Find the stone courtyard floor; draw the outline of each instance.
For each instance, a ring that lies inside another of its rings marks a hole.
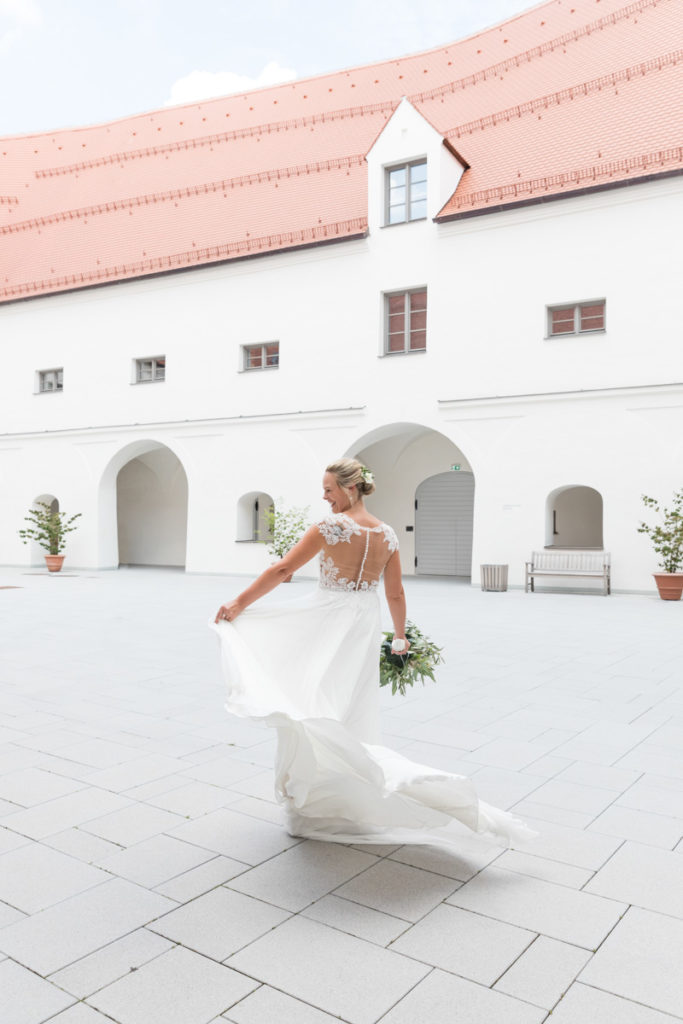
[[[281,829],[272,794],[273,739],[265,730],[229,718],[224,711],[216,641],[205,625],[219,604],[243,588],[245,580],[155,570],[47,573],[0,569],[0,592],[0,1018],[4,1024],[226,1024],[512,1024],[671,1024],[683,1016],[683,604],[661,602],[656,596],[487,593],[444,579],[406,581],[411,617],[444,648],[447,661],[436,683],[400,699],[383,694],[385,741],[416,760],[472,776],[481,796],[534,824],[541,836],[523,851],[505,851],[468,837],[456,854],[423,847],[348,847],[292,839]],[[297,580],[266,600],[290,600],[313,583]]]

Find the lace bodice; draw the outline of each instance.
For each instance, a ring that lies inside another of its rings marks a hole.
[[[386,522],[374,527],[363,527],[343,513],[329,515],[317,524],[324,542],[320,557],[320,586],[326,589],[350,591],[371,591],[377,589],[384,567],[393,553],[398,547],[398,541],[394,531]]]

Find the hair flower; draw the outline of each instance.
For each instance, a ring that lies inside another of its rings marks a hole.
[[[366,483],[370,483],[374,482],[374,475],[366,466],[362,466],[360,470],[363,479]]]

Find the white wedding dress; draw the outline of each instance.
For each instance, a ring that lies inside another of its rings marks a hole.
[[[284,808],[286,828],[292,835],[345,843],[426,843],[456,847],[465,830],[462,826],[506,846],[532,838],[535,834],[512,815],[479,801],[470,779],[418,764],[379,744],[379,650],[381,635],[378,587],[385,564],[399,545],[391,526],[362,527],[345,514],[331,514],[318,524],[322,539],[319,588],[304,599],[277,606],[250,606],[232,622],[211,623],[220,638],[224,671],[228,687],[227,711],[277,729],[278,742],[275,769],[275,795]]]

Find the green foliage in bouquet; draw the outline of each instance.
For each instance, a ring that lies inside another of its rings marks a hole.
[[[442,649],[427,637],[411,622],[407,622],[405,635],[411,646],[407,654],[395,654],[391,649],[394,632],[384,632],[380,650],[380,686],[391,685],[393,696],[398,692],[404,697],[406,693],[406,686],[413,686],[418,679],[424,684],[426,677],[435,680],[434,669],[444,661],[441,655]]]

